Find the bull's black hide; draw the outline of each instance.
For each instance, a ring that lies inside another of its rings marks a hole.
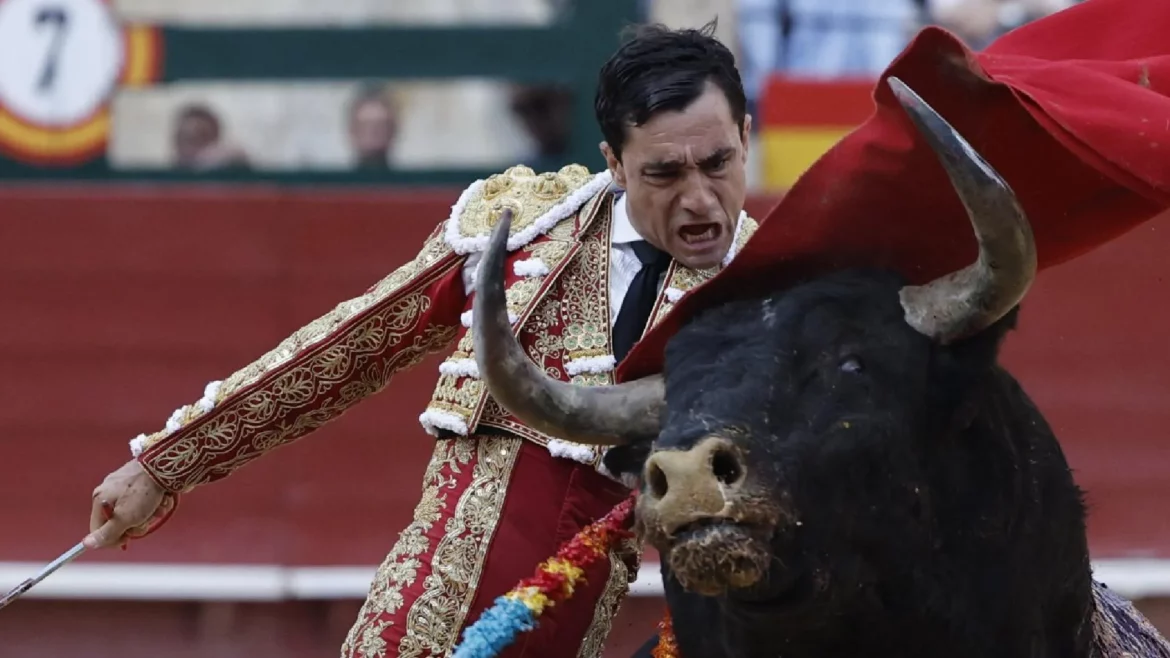
[[[1170,648],[1129,605],[1094,584],[1091,576],[1082,497],[1053,431],[1016,380],[996,363],[999,344],[1016,322],[1016,310],[975,336],[947,346],[932,341],[906,324],[898,295],[903,282],[890,272],[854,271],[834,274],[764,299],[734,302],[709,310],[679,332],[667,348],[665,366],[667,413],[655,450],[688,449],[712,434],[732,439],[746,501],[768,499],[777,511],[759,513],[748,530],[733,522],[694,525],[669,534],[642,527],[662,554],[666,596],[684,658],[1075,658],[1132,655],[1151,658],[1170,656]],[[754,585],[707,596],[685,590],[679,582],[721,581],[709,566],[723,564],[703,551],[734,555],[763,534],[768,563],[765,578]],[[646,450],[616,451],[607,466],[640,474]]]

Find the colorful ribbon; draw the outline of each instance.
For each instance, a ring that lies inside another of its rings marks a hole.
[[[474,624],[465,629],[462,643],[456,648],[453,658],[493,658],[513,642],[519,633],[536,629],[538,619],[545,609],[570,598],[588,567],[606,556],[618,540],[634,535],[626,528],[632,515],[636,494],[632,494],[601,519],[583,529],[551,558],[540,565],[533,576],[520,581],[514,589],[497,599]],[[657,658],[674,658],[672,653]]]
[[[659,637],[658,643],[651,652],[652,658],[679,658],[677,641],[674,634],[672,619],[668,609],[664,615],[658,626]]]

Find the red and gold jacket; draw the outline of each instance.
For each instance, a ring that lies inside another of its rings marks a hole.
[[[522,344],[533,361],[557,379],[592,385],[611,384],[615,362],[611,349],[609,286],[610,235],[614,196],[609,172],[593,174],[577,164],[553,173],[537,174],[527,167],[516,167],[472,184],[461,195],[449,218],[429,236],[418,255],[360,296],[347,301],[291,335],[271,351],[221,382],[209,383],[201,399],[176,411],[161,431],[132,440],[132,449],[147,472],[168,491],[179,493],[224,477],[262,454],[303,437],[387,385],[395,374],[416,364],[428,354],[457,346],[441,365],[438,383],[420,421],[430,434],[467,435],[482,427],[503,430],[545,446],[556,455],[600,466],[600,453],[592,447],[561,441],[532,430],[511,416],[487,394],[476,367],[470,332],[472,299],[465,291],[463,268],[470,257],[486,248],[490,231],[505,207],[514,212],[506,283],[508,307]],[[676,263],[670,266],[650,323],[661,321],[685,293],[705,282],[723,267],[693,271]],[[757,223],[743,213],[725,266],[755,231]]]

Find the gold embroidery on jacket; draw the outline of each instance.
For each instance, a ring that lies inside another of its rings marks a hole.
[[[550,240],[531,243],[525,246],[523,250],[531,252],[531,257],[540,259],[551,271],[568,255],[571,245],[554,229],[549,235]],[[563,225],[571,229],[572,224],[571,220],[566,220],[558,224],[558,227]]]
[[[569,380],[573,385],[588,386],[605,386],[613,384],[612,372],[592,373],[587,372],[573,376]]]
[[[414,511],[413,520],[401,534],[395,545],[377,570],[366,599],[343,645],[341,653],[344,657],[379,658],[386,656],[387,644],[385,637],[386,631],[394,623],[385,616],[394,616],[405,604],[404,589],[413,586],[425,561],[430,562],[431,542],[428,536],[434,526],[442,520],[450,504],[448,491],[455,486],[454,477],[470,462],[474,453],[472,443],[465,441],[438,441],[424,475],[422,496]]]
[[[561,340],[564,350],[564,361],[609,355],[611,340],[609,309],[609,272],[612,195],[605,207],[607,212],[599,212],[586,234],[582,236],[580,249],[559,283],[557,298],[561,300],[560,307]]]
[[[554,298],[546,297],[536,308],[530,316],[524,326],[526,331],[535,336],[526,347],[527,354],[531,360],[547,374],[553,377],[559,377],[558,369],[562,353],[561,341],[550,330],[557,326],[560,301]]]
[[[537,277],[523,277],[509,283],[505,292],[509,311],[519,317],[521,343],[529,357],[551,377],[563,380],[564,342],[561,332],[566,314],[562,290],[573,290],[578,297],[588,297],[575,282],[566,287],[562,281],[567,276],[575,276],[575,281],[588,280],[590,290],[606,294],[603,299],[578,302],[578,306],[591,305],[585,312],[608,312],[608,251],[603,251],[598,241],[600,236],[608,238],[609,213],[595,212],[612,204],[601,203],[595,199],[584,205],[580,212],[594,212],[597,216],[587,218],[590,227],[584,236],[573,236],[574,219],[570,217],[560,222],[542,239],[524,246],[521,250],[541,259],[549,269],[549,275]],[[507,429],[523,427],[514,421],[506,424],[493,422],[509,415],[498,405],[493,404],[480,379],[459,374],[441,374],[426,410],[450,415],[447,420],[469,427],[480,424]],[[457,349],[448,360],[474,359],[472,329],[467,328],[458,342]],[[549,437],[523,428],[517,434],[544,445]],[[595,252],[582,256],[581,249],[598,242]],[[603,193],[596,196],[603,200],[612,199],[612,195]],[[597,356],[608,353],[603,346]],[[608,324],[608,315],[601,319]]]
[[[453,515],[447,519],[444,534],[437,544],[431,561],[432,571],[423,581],[424,591],[410,606],[405,618],[406,631],[398,646],[398,658],[416,658],[427,655],[444,655],[454,648],[477,591],[477,587],[492,539],[501,516],[511,474],[520,450],[522,439],[480,435],[454,441],[474,447],[476,454],[471,483],[461,494]]]
[[[564,362],[576,358],[607,355],[610,351],[608,272],[610,217],[609,212],[599,212],[584,235],[579,236],[580,246],[559,277],[544,293],[520,331],[521,344],[526,345],[526,354],[551,377],[560,380],[569,379],[564,370]],[[501,406],[488,396],[479,417],[478,425],[503,429],[543,446],[552,438],[516,422]],[[589,373],[589,381],[612,383],[611,373]],[[609,208],[612,204],[606,203],[600,208]]]
[[[606,639],[611,631],[613,622],[628,591],[630,576],[627,566],[614,549],[608,553],[610,566],[609,575],[604,589],[596,604],[593,619],[587,631],[577,654],[577,658],[598,658],[602,656]]]
[[[610,249],[592,234],[582,244],[574,261],[567,269],[560,282],[561,320],[564,331],[566,358],[572,359],[609,353],[610,334],[609,323],[607,268]]]
[[[221,387],[211,416],[187,435],[177,436],[160,433],[148,439],[143,464],[162,485],[174,491],[187,490],[232,471],[264,453],[319,428],[357,402],[387,385],[392,375],[417,363],[429,354],[446,348],[455,338],[458,327],[430,325],[419,330],[418,323],[432,304],[425,289],[461,263],[441,240],[441,230],[434,231],[417,257],[355,299],[340,304],[331,312],[299,330],[259,360],[230,376]],[[293,359],[308,356],[303,361],[253,390],[247,390],[269,373]],[[380,302],[386,306],[350,326],[344,326],[361,312]],[[188,411],[176,433],[185,431],[188,424],[201,419],[202,414]],[[327,338],[338,343],[313,354],[314,346]],[[418,334],[406,344],[403,339],[418,330]],[[230,460],[214,462],[230,454]]]
[[[515,309],[508,308],[517,314],[521,330],[531,334],[533,327],[551,328],[557,321],[555,315],[545,307],[560,305],[554,291],[566,267],[565,260],[574,254],[575,241],[571,231],[574,221],[571,217],[558,223],[545,240],[527,245],[522,249],[539,256],[549,269],[549,273],[543,277],[522,279],[511,286],[509,293],[514,289],[524,290],[513,294],[524,302]],[[547,358],[559,353],[559,342],[538,341],[527,347],[528,355],[551,376],[559,377],[554,364],[545,363]]]
[[[514,166],[501,173],[490,176],[479,189],[469,197],[457,221],[457,232],[462,237],[488,236],[505,208],[511,208],[514,214],[510,233],[515,234],[533,225],[538,219],[592,180],[593,176],[584,166],[573,164],[556,171],[538,174],[531,168],[524,166]]]
[[[468,328],[464,334],[460,339],[458,343],[457,349],[462,353],[464,357],[470,357],[474,349],[474,340],[471,328]]]
[[[610,355],[609,342],[609,332],[599,325],[594,323],[570,324],[564,328],[563,341],[565,351],[569,359],[577,359]]]
[[[312,370],[312,363],[285,374],[267,390],[256,391],[190,434],[152,456],[150,463],[153,472],[163,485],[176,490],[198,486],[217,476],[229,474],[261,455],[319,428],[362,399],[384,388],[394,374],[415,365],[428,355],[441,350],[450,344],[456,333],[456,327],[429,326],[408,345],[400,348],[379,368],[370,355],[351,345],[354,363],[359,370],[357,378],[341,387],[315,409],[300,414],[291,420],[273,424],[277,417],[311,399],[310,393],[347,378],[348,374],[329,381],[308,379],[307,371]],[[235,452],[231,459],[212,465],[205,462],[217,454]],[[242,442],[235,437],[251,434],[251,441]]]
[[[508,311],[518,315],[526,309],[539,290],[542,286],[542,281],[537,278],[525,278],[512,283],[505,291]]]

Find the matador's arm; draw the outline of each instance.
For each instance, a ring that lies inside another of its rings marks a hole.
[[[461,272],[464,257],[453,252],[443,239],[442,224],[429,237],[419,255],[356,298],[341,303],[335,309],[294,333],[271,351],[223,381],[209,384],[203,398],[176,411],[161,431],[133,439],[131,448],[148,474],[167,491],[180,493],[223,477],[269,451],[295,441],[337,417],[360,400],[382,389],[394,374],[417,363],[428,354],[449,346],[456,336],[466,299]]]

